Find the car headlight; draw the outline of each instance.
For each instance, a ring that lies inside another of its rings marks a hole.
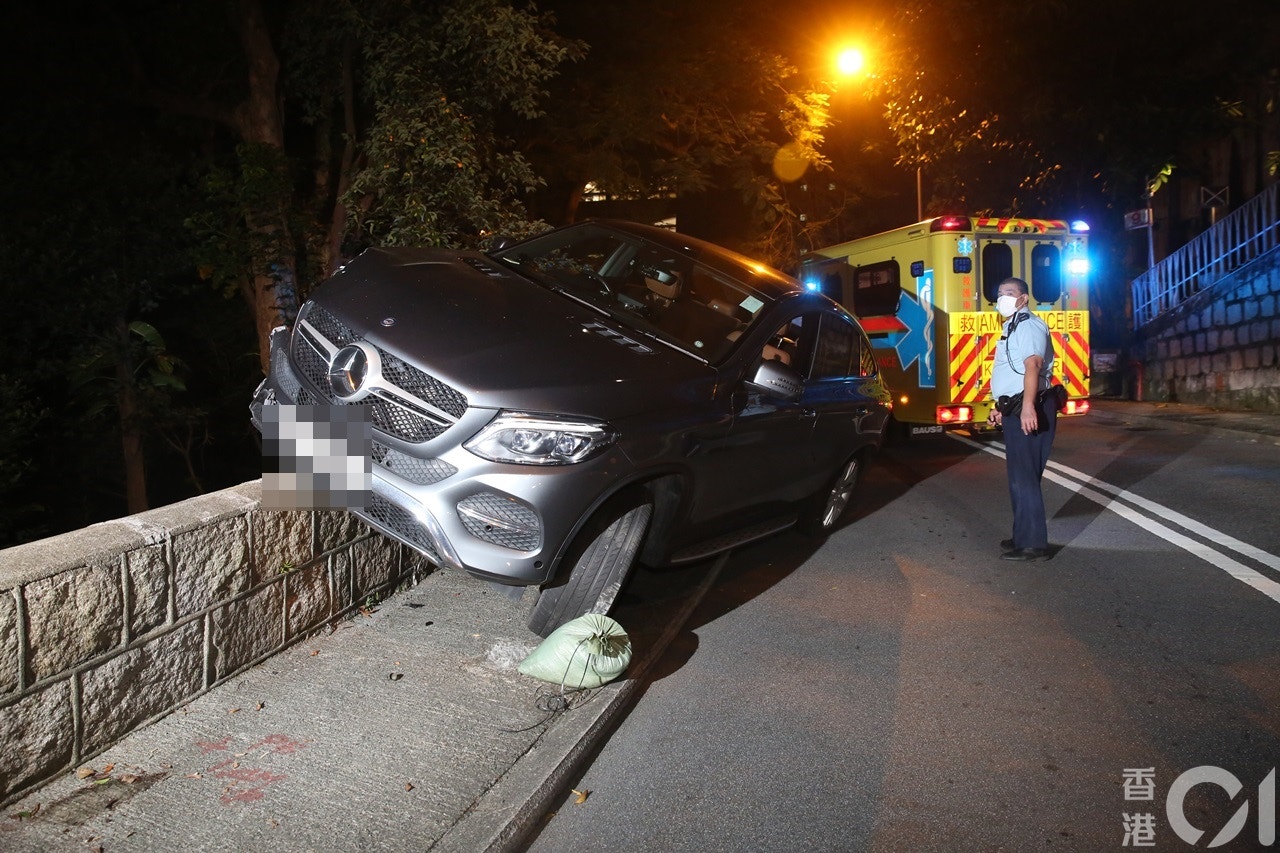
[[[560,465],[575,464],[596,455],[616,441],[617,433],[602,422],[572,420],[529,414],[503,412],[463,445],[472,453],[492,461],[536,465]]]

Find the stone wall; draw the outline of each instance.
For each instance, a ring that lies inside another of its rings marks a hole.
[[[1143,328],[1135,350],[1142,367],[1142,399],[1198,404],[1225,409],[1280,412],[1280,251],[1274,250],[1214,284]]]
[[[261,511],[259,481],[143,513],[0,551],[0,806],[97,754],[133,730],[168,713],[216,685],[398,587],[421,579],[432,567],[422,556],[375,533],[349,513]]]

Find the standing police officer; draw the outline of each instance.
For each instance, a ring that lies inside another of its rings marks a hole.
[[[996,308],[1005,320],[1002,337],[997,344],[991,380],[992,396],[998,402],[988,419],[989,423],[1003,426],[1009,488],[1013,514],[1013,537],[1002,542],[1003,560],[1026,561],[1049,558],[1047,522],[1041,485],[1056,431],[1057,408],[1051,396],[1039,393],[1050,388],[1054,355],[1051,336],[1045,323],[1029,311],[1028,284],[1021,279],[1012,277],[1000,282]],[[1021,405],[1001,412],[1001,400],[1007,404],[1021,393]]]

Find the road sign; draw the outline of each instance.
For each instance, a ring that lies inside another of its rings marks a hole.
[[[1141,228],[1150,227],[1152,219],[1151,208],[1146,208],[1126,213],[1124,217],[1124,222],[1126,230],[1135,230]]]

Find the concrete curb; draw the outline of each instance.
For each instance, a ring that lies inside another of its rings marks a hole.
[[[526,754],[474,804],[432,849],[447,853],[513,853],[522,849],[558,798],[629,709],[653,666],[662,658],[674,637],[680,632],[715,581],[728,558],[727,552],[718,558],[642,658],[630,666],[628,679],[604,686],[586,704],[566,713],[566,718],[551,726]]]

